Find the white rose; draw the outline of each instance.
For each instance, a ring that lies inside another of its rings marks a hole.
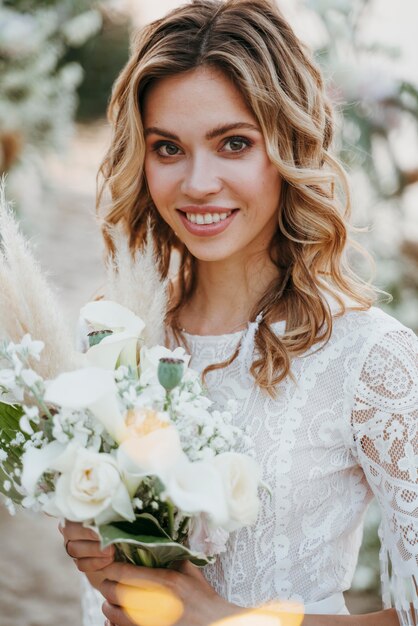
[[[144,386],[150,384],[158,384],[158,370],[159,360],[162,358],[182,359],[186,368],[191,357],[179,346],[173,352],[166,347],[157,345],[151,348],[142,347],[140,353],[140,384]]]
[[[55,485],[55,497],[45,505],[44,511],[55,516],[62,516],[72,521],[82,522],[93,520],[98,525],[108,523],[122,519],[134,522],[135,516],[127,489],[122,481],[115,459],[109,454],[95,452],[84,448],[73,442],[67,448],[63,454],[57,458],[49,465],[49,469],[57,471],[61,473]]]
[[[194,515],[201,513],[207,514],[213,526],[222,526],[228,522],[228,506],[226,501],[222,478],[216,468],[209,462],[203,461],[189,462],[185,459],[174,467],[168,478],[165,491],[170,500],[184,513]]]
[[[229,520],[227,524],[222,524],[223,528],[228,531],[233,531],[245,526],[254,524],[258,515],[260,503],[257,493],[261,478],[261,471],[259,466],[254,459],[246,455],[232,452],[228,452],[216,455],[211,462],[222,476],[225,491],[229,514]]]

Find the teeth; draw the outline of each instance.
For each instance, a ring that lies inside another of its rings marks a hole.
[[[232,211],[227,212],[219,213],[210,213],[200,214],[186,213],[187,220],[193,223],[200,225],[208,224],[217,223],[224,220],[231,215]]]

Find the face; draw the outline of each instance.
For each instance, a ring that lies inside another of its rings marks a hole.
[[[235,257],[244,260],[254,254],[268,254],[268,245],[277,227],[277,214],[281,183],[280,176],[268,157],[262,132],[254,115],[248,108],[240,92],[224,74],[214,69],[201,68],[156,81],[149,89],[144,101],[143,116],[146,140],[145,172],[149,189],[157,210],[192,254],[200,261],[223,261]]]

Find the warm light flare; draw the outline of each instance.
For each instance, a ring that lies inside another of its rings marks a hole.
[[[118,602],[131,621],[139,626],[173,626],[180,618],[184,611],[182,602],[175,594],[166,587],[150,581],[143,581],[140,586],[134,586],[123,585],[117,586],[117,590]]]
[[[132,409],[128,411],[126,419],[126,424],[131,435],[139,437],[145,436],[159,429],[168,427],[169,423],[160,419],[157,412],[155,410],[147,408],[142,408],[140,409]]]
[[[211,626],[301,626],[304,615],[303,605],[289,602],[279,602],[273,603],[254,609],[248,611],[235,616],[229,617],[212,623]]]

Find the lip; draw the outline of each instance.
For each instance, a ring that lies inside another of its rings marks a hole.
[[[225,207],[217,205],[187,205],[177,209],[179,212],[186,213],[202,214],[209,213],[225,213],[236,210],[236,207]]]
[[[239,211],[238,209],[206,205],[208,206],[191,206],[183,207],[177,211],[184,226],[188,232],[197,236],[204,237],[210,237],[222,233],[231,223]],[[201,214],[210,213],[226,213],[232,211],[231,215],[224,220],[216,223],[201,225],[190,222],[186,217],[186,213],[197,213]]]

